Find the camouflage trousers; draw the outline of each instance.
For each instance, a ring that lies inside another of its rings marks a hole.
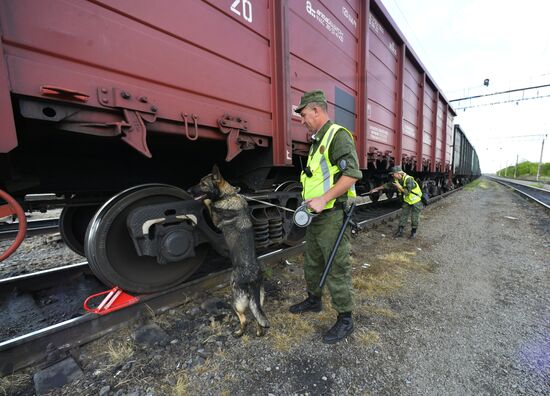
[[[423,205],[421,202],[415,203],[414,205],[410,205],[405,202],[402,207],[402,210],[399,223],[399,227],[405,227],[407,223],[410,214],[412,228],[417,228],[419,224],[420,213],[422,209]]]
[[[318,288],[319,282],[343,222],[345,212],[339,208],[328,212],[324,212],[315,217],[306,230],[306,243],[304,259],[304,274],[308,292],[318,297],[322,297],[322,290]],[[332,306],[338,313],[349,312],[353,311],[352,272],[350,258],[350,231],[349,226],[343,236],[325,283],[329,290],[332,300]]]

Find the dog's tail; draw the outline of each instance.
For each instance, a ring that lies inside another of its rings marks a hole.
[[[255,282],[250,285],[250,290],[249,290],[251,297],[249,306],[252,313],[259,325],[264,328],[269,328],[269,323],[263,310],[261,302],[262,300],[263,288],[260,283]]]

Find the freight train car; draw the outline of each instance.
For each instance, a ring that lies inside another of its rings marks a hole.
[[[458,123],[454,127],[454,145],[452,167],[453,184],[459,186],[467,184],[481,175],[479,160],[476,152]]]
[[[197,203],[184,191],[218,163],[227,178],[251,196],[293,209],[300,203],[298,176],[306,157],[311,137],[293,110],[303,92],[322,88],[328,97],[330,118],[353,131],[364,176],[357,186],[360,193],[380,183],[394,163],[420,179],[433,195],[453,187],[450,183],[454,111],[379,0],[165,0],[153,4],[145,0],[0,0],[0,189],[8,192],[28,210],[62,205],[61,232],[70,247],[86,256],[93,270],[106,284],[115,284],[132,291],[155,291],[181,282],[200,266],[210,248],[225,254],[220,235]],[[259,250],[278,244],[296,244],[304,235],[293,227],[288,212],[253,201],[250,206]],[[26,195],[52,192],[56,198],[44,201],[26,200]]]

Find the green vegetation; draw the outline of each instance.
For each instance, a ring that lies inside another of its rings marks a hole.
[[[497,173],[498,176],[507,177],[513,178],[515,173],[517,179],[518,178],[533,180],[536,178],[538,166],[538,163],[526,161],[517,164],[517,172],[516,170],[516,166],[509,166],[505,168],[498,170]],[[540,176],[541,180],[550,180],[550,163],[544,163],[541,165]]]
[[[489,185],[489,183],[486,179],[480,178],[478,178],[473,181],[469,183],[465,186],[464,187],[465,190],[473,190],[477,188],[487,189]]]

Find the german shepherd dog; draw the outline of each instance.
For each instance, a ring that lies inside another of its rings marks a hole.
[[[221,176],[218,166],[214,165],[211,173],[201,179],[200,183],[189,190],[198,199],[202,199],[209,211],[214,225],[221,231],[228,247],[232,266],[232,273],[231,282],[233,298],[232,304],[240,322],[240,327],[234,334],[238,336],[243,336],[247,323],[245,313],[247,307],[249,307],[258,324],[256,334],[262,337],[265,329],[270,326],[263,310],[264,294],[262,270],[256,256],[253,227],[249,214],[247,201],[238,194],[239,189],[232,186]]]

